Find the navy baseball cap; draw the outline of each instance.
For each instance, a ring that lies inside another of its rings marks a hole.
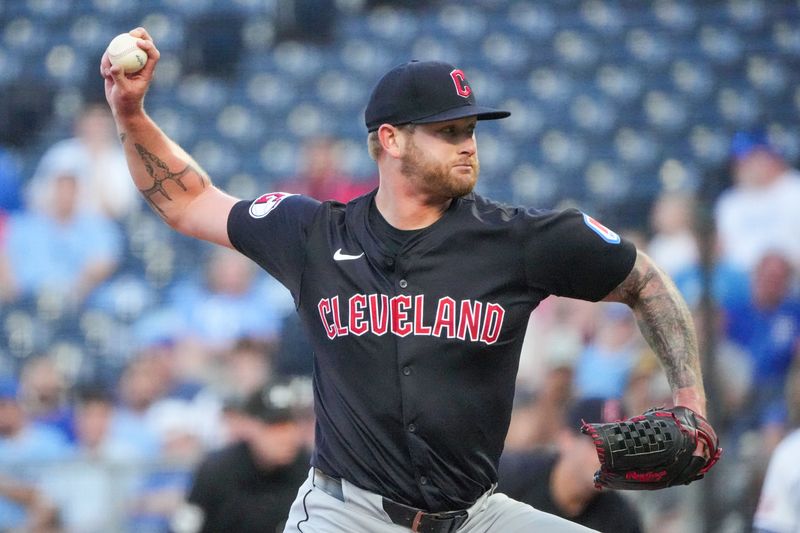
[[[479,120],[491,120],[509,117],[510,112],[477,105],[474,93],[463,71],[447,63],[436,61],[418,61],[414,60],[397,66],[382,77],[372,91],[365,113],[365,121],[368,131],[375,131],[383,124],[401,125],[411,123],[420,124],[444,121],[474,116]]]

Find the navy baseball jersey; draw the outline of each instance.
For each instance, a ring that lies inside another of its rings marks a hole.
[[[602,299],[628,275],[635,261],[636,248],[579,210],[541,211],[504,206],[473,193],[454,200],[440,219],[425,229],[408,232],[393,231],[376,211],[373,192],[345,204],[283,193],[269,193],[251,202],[238,202],[229,214],[228,233],[233,245],[284,284],[291,292],[314,349],[314,382],[317,425],[313,465],[330,474],[402,503],[434,512],[467,508],[497,481],[497,466],[510,419],[519,354],[530,312],[549,294],[595,301]]]

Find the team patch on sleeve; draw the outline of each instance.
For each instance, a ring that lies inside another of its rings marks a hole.
[[[285,198],[296,195],[292,193],[278,192],[273,192],[265,194],[254,200],[249,209],[249,214],[254,218],[263,218],[276,208]]]
[[[584,213],[583,216],[584,223],[593,231],[599,235],[605,241],[612,244],[619,244],[621,241],[620,235],[609,229],[593,218]]]

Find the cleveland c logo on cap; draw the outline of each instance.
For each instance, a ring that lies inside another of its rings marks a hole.
[[[462,70],[456,69],[449,73],[454,82],[456,89],[458,95],[465,98],[469,97],[472,91],[468,83]]]

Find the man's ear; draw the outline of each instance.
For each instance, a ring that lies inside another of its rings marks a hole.
[[[390,124],[382,124],[378,130],[378,138],[385,153],[394,158],[400,158],[404,152],[406,139],[400,129]]]

